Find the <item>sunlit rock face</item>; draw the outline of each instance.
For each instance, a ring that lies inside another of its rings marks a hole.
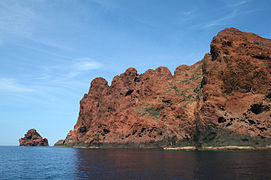
[[[105,79],[97,78],[92,81],[88,94],[85,94],[80,103],[80,111],[77,123],[64,141],[59,142],[59,145],[68,146],[115,146],[122,145],[136,147],[194,146],[198,147],[208,145],[216,146],[233,145],[240,145],[263,146],[270,145],[271,129],[271,40],[262,38],[255,34],[242,32],[233,28],[227,28],[214,37],[211,44],[210,53],[205,55],[203,59],[192,66],[182,65],[176,68],[173,76],[167,67],[160,67],[154,70],[151,69],[142,74],[138,74],[136,69],[132,68],[127,69],[124,73],[114,78],[110,87]]]
[[[37,129],[31,129],[24,135],[26,136],[20,139],[19,140],[20,146],[49,146],[48,141],[45,137],[44,140],[40,135],[36,130]]]
[[[263,146],[270,145],[271,131],[271,43],[271,39],[265,39],[253,33],[245,33],[233,28],[227,28],[214,37],[211,44],[211,51],[210,55],[206,55],[203,61],[202,97],[199,103],[199,107],[197,115],[198,119],[197,127],[198,131],[197,135],[200,145],[206,145],[218,144],[221,145],[240,145]]]

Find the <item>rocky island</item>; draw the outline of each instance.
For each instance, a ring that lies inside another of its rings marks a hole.
[[[37,129],[31,129],[26,133],[24,138],[19,139],[20,146],[49,146],[48,141],[45,137],[44,140],[40,135],[36,130]]]
[[[136,69],[130,68],[124,73],[114,78],[110,86],[105,79],[100,77],[93,80],[88,93],[80,100],[80,111],[78,120],[74,127],[74,130],[70,131],[65,140],[58,141],[54,146],[87,147],[156,147],[168,149],[172,148],[195,149],[201,149],[231,147],[237,147],[270,148],[271,140],[271,40],[263,38],[253,33],[242,32],[234,28],[226,28],[211,40],[210,53],[205,54],[203,59],[191,66],[183,65],[176,68],[173,76],[167,67],[158,67],[155,71],[151,69],[142,74],[138,74]]]

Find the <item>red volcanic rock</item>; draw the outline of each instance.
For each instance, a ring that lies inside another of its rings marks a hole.
[[[202,98],[199,102],[200,105],[197,113],[198,123],[200,138],[200,144],[213,144],[218,141],[222,144],[230,144],[262,145],[260,146],[270,145],[271,131],[271,111],[270,113],[271,101],[271,40],[263,38],[253,33],[245,33],[233,28],[227,28],[214,37],[211,44],[211,54],[206,55],[203,61],[203,77]],[[204,139],[208,139],[208,141],[201,141]]]
[[[192,66],[182,65],[176,68],[173,76],[167,67],[160,67],[154,70],[151,69],[142,74],[138,74],[135,68],[128,68],[124,74],[114,77],[110,87],[104,78],[97,78],[92,81],[88,94],[85,94],[80,103],[80,111],[77,123],[64,141],[57,144],[67,146],[89,146],[93,145],[106,146],[124,145],[129,146],[156,146],[160,147],[193,145],[200,146],[210,145],[214,146],[237,145],[265,146],[271,144],[271,114],[270,110],[271,102],[271,40],[262,38],[252,33],[245,33],[233,28],[227,28],[214,37],[211,44],[211,52],[200,61]]]
[[[24,138],[19,139],[20,145],[21,146],[48,146],[48,141],[45,137],[44,140],[40,135],[36,130],[37,129],[31,129],[26,133]]]
[[[68,146],[77,145],[106,144],[150,144],[162,146],[162,145],[175,144],[178,142],[189,144],[193,136],[194,126],[194,114],[193,110],[197,107],[198,95],[197,93],[199,89],[202,77],[201,62],[191,66],[187,66],[185,76],[178,76],[183,72],[179,72],[183,65],[176,69],[176,76],[172,76],[171,72],[165,67],[160,67],[154,70],[149,70],[142,74],[138,74],[135,68],[130,68],[124,73],[119,76],[115,76],[110,87],[104,78],[97,78],[93,80],[88,94],[85,94],[80,103],[80,111],[78,120],[73,130],[69,134],[62,144],[55,144],[59,146],[64,145]]]

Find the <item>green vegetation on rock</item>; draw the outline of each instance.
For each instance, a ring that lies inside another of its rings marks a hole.
[[[145,106],[137,108],[139,112],[136,114],[138,115],[142,117],[143,117],[147,114],[150,116],[155,117],[153,118],[158,119],[160,116],[161,111],[157,110],[153,108],[148,108],[149,104],[148,104]]]

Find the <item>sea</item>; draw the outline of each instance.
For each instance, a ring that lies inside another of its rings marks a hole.
[[[253,179],[257,180],[264,179],[271,179],[271,151],[168,151],[157,149],[83,149],[60,147],[27,147],[5,146],[0,146],[0,179],[66,179],[141,179],[182,179],[187,180],[208,179],[227,179],[231,180],[236,179]]]

